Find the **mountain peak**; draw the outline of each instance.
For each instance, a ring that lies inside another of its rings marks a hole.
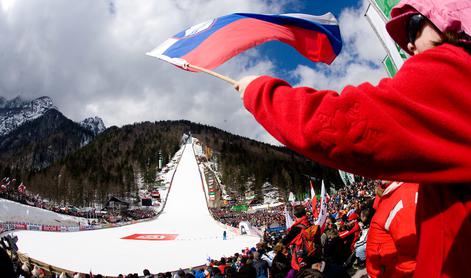
[[[93,132],[94,135],[96,135],[104,131],[106,128],[101,118],[96,116],[95,117],[91,117],[87,118],[80,122],[80,125],[86,129],[87,129]]]
[[[45,113],[51,109],[57,109],[54,105],[52,99],[46,96],[40,97],[31,101],[26,100],[19,96],[7,101],[3,96],[0,100],[0,137],[5,135],[17,128],[25,123],[35,119],[41,116]]]

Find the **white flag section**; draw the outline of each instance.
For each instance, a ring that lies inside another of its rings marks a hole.
[[[325,188],[324,181],[322,181],[321,192],[321,203],[320,207],[319,216],[315,224],[321,227],[323,226],[327,218],[327,211],[326,196],[326,192]]]
[[[290,215],[289,215],[286,205],[284,208],[285,223],[286,229],[289,229],[291,227],[294,222]]]
[[[312,183],[311,181],[310,185],[311,201],[315,196],[315,191],[313,187]]]
[[[350,184],[354,184],[355,183],[355,179],[353,174],[346,172],[346,176],[347,178],[350,182]]]
[[[339,172],[339,174],[344,184],[344,185],[348,185],[349,182],[346,176],[346,172],[342,171],[343,170],[338,170]]]
[[[401,68],[404,62],[405,58],[401,56],[401,51],[403,56],[405,54],[403,51],[398,49],[398,47],[388,33],[385,26],[385,23],[380,13],[376,10],[374,6],[370,4],[365,14],[369,22],[384,46],[389,55],[392,59],[397,69]]]
[[[350,173],[340,170],[338,170],[341,178],[345,185],[353,184],[355,182],[354,175]]]
[[[288,197],[288,201],[290,202],[294,202],[296,200],[295,195],[291,192],[290,192]]]

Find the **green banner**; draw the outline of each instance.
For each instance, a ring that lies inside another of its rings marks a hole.
[[[406,60],[408,58],[405,51],[401,49],[401,47],[400,46],[396,44],[396,47],[399,53],[399,54],[403,60]]]
[[[397,70],[397,69],[390,56],[388,55],[383,61],[383,65],[384,65],[387,72],[390,77],[392,77],[396,74]]]
[[[390,19],[390,13],[392,9],[399,1],[400,0],[375,0],[372,2],[374,2],[384,16],[385,18]]]
[[[246,211],[248,210],[248,206],[246,205],[235,205],[237,206],[232,206],[231,209],[232,211],[236,211],[240,212],[242,211]]]

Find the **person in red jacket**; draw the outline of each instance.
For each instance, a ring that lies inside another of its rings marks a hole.
[[[355,244],[360,237],[360,231],[361,233],[360,227],[357,220],[359,218],[357,213],[353,212],[348,217],[348,221],[347,225],[349,229],[339,233],[339,237],[342,239],[345,239],[352,235],[352,240],[353,241],[349,242],[350,246],[350,251],[353,252]]]
[[[322,164],[372,178],[419,183],[416,218],[418,242],[415,277],[458,277],[471,276],[471,265],[467,260],[471,244],[471,111],[471,0],[402,0],[392,11],[387,30],[395,41],[411,55],[394,77],[381,80],[377,86],[367,83],[356,86],[346,86],[340,94],[331,90],[317,90],[305,87],[293,88],[285,81],[267,76],[242,78],[235,87],[240,91],[245,106],[268,132],[286,146]]]
[[[292,243],[293,239],[304,229],[308,228],[311,224],[310,224],[307,216],[306,211],[304,206],[300,205],[301,206],[296,206],[294,209],[294,215],[296,218],[296,220],[291,226],[288,230],[286,235],[282,240],[283,245],[288,246]]]
[[[391,182],[377,199],[377,203],[376,212],[372,218],[368,234],[366,249],[366,256],[367,272],[370,277],[412,277],[416,266],[417,244],[417,238],[415,222],[416,205],[418,190],[418,184],[398,182]]]

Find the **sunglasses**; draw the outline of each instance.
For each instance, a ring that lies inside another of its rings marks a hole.
[[[414,14],[416,15],[411,16],[408,23],[408,39],[410,43],[415,43],[416,38],[418,33],[426,21],[426,19],[423,15],[419,14]]]

